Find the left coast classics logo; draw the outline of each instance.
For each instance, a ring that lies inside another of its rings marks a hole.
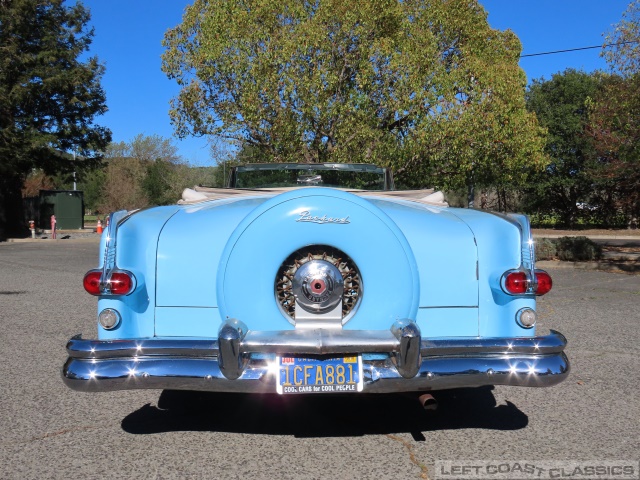
[[[326,215],[321,216],[317,216],[311,215],[310,211],[303,211],[299,213],[299,217],[295,222],[308,222],[320,224],[350,224],[349,216],[341,218],[337,217],[330,217]]]

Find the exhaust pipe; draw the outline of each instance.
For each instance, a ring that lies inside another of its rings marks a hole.
[[[423,394],[418,397],[418,401],[419,401],[424,410],[435,410],[438,408],[438,404],[437,400],[430,394],[426,393],[424,394]]]

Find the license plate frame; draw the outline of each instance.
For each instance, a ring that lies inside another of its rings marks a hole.
[[[363,371],[361,355],[353,355],[322,357],[288,355],[276,356],[277,373],[276,390],[278,394],[308,394],[337,393],[354,393],[363,391]]]

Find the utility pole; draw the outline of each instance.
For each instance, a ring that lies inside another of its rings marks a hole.
[[[74,147],[73,154],[74,169],[73,176],[73,190],[75,191],[77,190],[76,177],[75,164],[76,158],[76,154],[75,149]]]

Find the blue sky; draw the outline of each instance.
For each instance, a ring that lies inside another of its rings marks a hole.
[[[128,141],[138,134],[174,137],[168,114],[170,99],[178,93],[178,86],[161,72],[162,38],[166,30],[180,23],[184,9],[191,1],[185,0],[82,0],[91,12],[95,35],[90,54],[95,55],[107,66],[103,80],[109,111],[97,122],[113,130],[113,141]],[[628,0],[479,0],[489,14],[488,20],[492,27],[501,30],[510,29],[516,33],[522,42],[524,54],[561,50],[602,44],[604,32],[619,21],[628,4]],[[607,68],[599,55],[600,49],[520,59],[520,64],[529,79],[548,77],[569,67],[588,71]],[[176,142],[181,156],[190,163],[201,165],[212,164],[206,140],[201,138],[191,138]]]

